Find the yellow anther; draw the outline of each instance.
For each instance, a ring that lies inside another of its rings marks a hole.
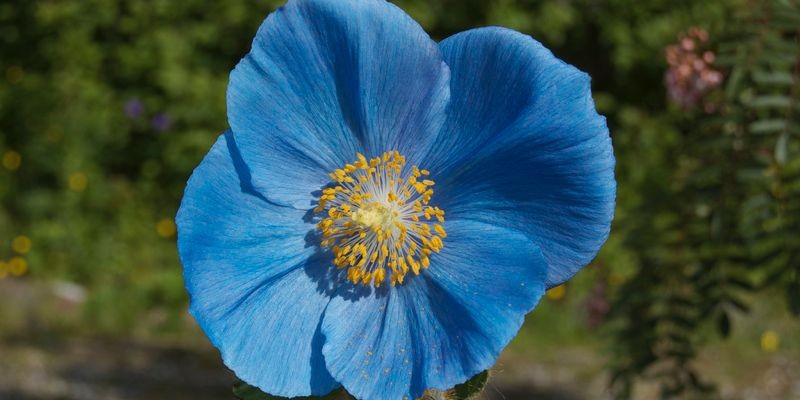
[[[350,268],[349,268],[347,272],[347,276],[348,280],[355,283],[359,281],[360,275],[360,271],[358,268],[352,267]]]
[[[443,243],[441,238],[437,236],[433,236],[430,241],[432,245],[431,247],[433,251],[437,252],[438,253],[443,247]]]
[[[419,263],[412,259],[409,263],[411,266],[412,271],[415,275],[419,275],[420,271],[421,271],[421,267]]]
[[[428,205],[433,195],[434,180],[427,178],[431,173],[411,165],[407,166],[405,157],[395,150],[390,150],[369,158],[360,153],[356,154],[356,160],[329,174],[330,178],[339,185],[324,187],[314,210],[321,217],[316,225],[322,236],[321,246],[330,248],[334,256],[333,263],[337,268],[347,268],[346,278],[354,284],[381,286],[386,280],[393,285],[402,284],[407,273],[412,272],[416,275],[431,265],[430,255],[441,250],[444,245],[442,238],[448,237],[443,227],[444,211]],[[439,223],[428,223],[434,216]]]
[[[400,269],[402,273],[406,273],[408,270],[408,266],[404,258],[399,258],[398,261],[399,264],[401,269]]]
[[[372,279],[372,277],[370,273],[366,272],[367,273],[363,273],[361,277],[361,283],[364,285],[368,285]]]
[[[384,281],[386,274],[386,272],[384,268],[378,268],[374,271],[373,275],[374,283],[376,287],[380,287],[380,284]]]

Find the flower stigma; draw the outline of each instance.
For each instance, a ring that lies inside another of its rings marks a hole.
[[[321,219],[316,226],[322,233],[321,247],[329,248],[334,256],[334,265],[339,269],[346,269],[346,277],[351,283],[379,287],[388,280],[392,286],[403,283],[410,270],[415,276],[430,266],[431,253],[438,253],[444,247],[443,240],[447,235],[443,225],[445,211],[429,204],[434,192],[434,181],[429,179],[430,172],[416,166],[406,167],[406,158],[397,151],[389,151],[369,160],[358,152],[356,161],[328,174],[333,182],[322,190],[318,205],[314,210]]]

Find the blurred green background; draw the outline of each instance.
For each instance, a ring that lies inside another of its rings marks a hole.
[[[680,0],[395,0],[437,40],[468,28],[498,24],[531,34],[560,57],[592,75],[597,110],[608,117],[618,162],[618,210],[611,238],[595,262],[565,286],[551,290],[499,361],[485,395],[487,399],[723,398],[728,399],[800,399],[800,324],[793,313],[800,313],[800,169],[798,165],[800,46],[800,9],[796,1]],[[228,399],[233,378],[187,313],[187,300],[176,250],[174,217],[188,176],[226,125],[225,94],[229,71],[247,51],[261,19],[283,2],[271,0],[181,1],[166,0],[6,0],[0,6],[0,399]]]

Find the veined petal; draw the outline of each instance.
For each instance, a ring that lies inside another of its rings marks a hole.
[[[562,283],[592,260],[608,236],[615,203],[614,157],[605,118],[597,114],[591,96],[589,76],[558,59],[538,42],[528,36],[504,28],[484,28],[464,32],[441,42],[443,53],[452,73],[451,87],[452,97],[446,123],[427,157],[431,170],[438,171],[440,183],[437,199],[450,218],[469,218],[516,229],[526,233],[541,250],[549,266],[547,284],[553,286]]]
[[[305,270],[314,267],[325,269],[328,265],[315,265],[314,248],[306,243],[306,235],[312,226],[303,222],[304,212],[291,208],[277,206],[266,201],[249,183],[250,173],[240,157],[232,134],[222,135],[189,180],[177,218],[179,252],[184,268],[184,279],[191,298],[190,311],[212,342],[220,351],[224,361],[239,377],[269,393],[282,396],[318,395],[327,393],[339,386],[328,373],[321,356],[322,338],[318,331],[321,315],[329,299]]]
[[[232,72],[227,97],[229,122],[242,150],[242,156],[253,171],[253,182],[270,200],[307,209],[311,203],[310,193],[328,181],[327,174],[353,160],[357,151],[371,157],[388,150],[398,150],[404,154],[420,154],[416,148],[432,138],[442,124],[449,91],[449,73],[437,44],[431,40],[418,24],[395,6],[382,0],[290,0],[286,5],[269,16],[261,26],[253,42],[251,51]]]
[[[365,297],[355,298],[347,296],[334,297],[324,315],[321,328],[326,340],[322,350],[329,371],[351,393],[359,399],[416,399],[427,389],[448,389],[491,367],[502,350],[518,331],[526,314],[535,306],[544,292],[546,265],[539,251],[524,234],[481,223],[461,220],[447,223],[448,241],[442,252],[431,257],[431,266],[419,276],[409,278],[405,284],[384,290],[377,289]]]

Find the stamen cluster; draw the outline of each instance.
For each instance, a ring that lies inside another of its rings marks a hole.
[[[447,236],[444,226],[444,210],[428,205],[433,195],[434,182],[428,178],[431,172],[416,167],[406,168],[406,158],[397,151],[388,151],[377,157],[370,159],[359,153],[356,161],[330,173],[333,184],[325,188],[314,211],[323,217],[317,225],[322,234],[321,246],[330,248],[334,255],[334,265],[340,269],[347,268],[346,278],[354,284],[373,285],[378,288],[388,279],[393,286],[404,282],[406,274],[410,271],[417,275],[424,269],[430,267],[430,255],[443,249],[443,239]]]

